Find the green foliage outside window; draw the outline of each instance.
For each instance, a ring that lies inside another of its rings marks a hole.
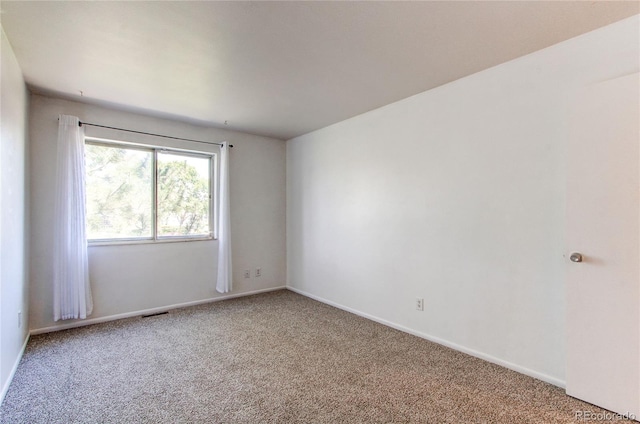
[[[158,152],[156,164],[153,149],[139,149],[112,145],[87,143],[85,153],[87,204],[87,233],[90,240],[154,238],[154,194],[157,195],[157,238],[171,237],[210,236],[210,169],[211,157],[185,155],[173,152]],[[157,166],[157,189],[154,193],[154,173]]]
[[[158,157],[158,236],[171,236],[201,234],[209,232],[209,177],[208,159],[160,153]]]

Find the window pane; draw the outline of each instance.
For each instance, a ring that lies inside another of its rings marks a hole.
[[[210,158],[158,152],[157,175],[158,237],[208,235],[210,234],[209,222],[210,206]]]
[[[136,238],[151,238],[153,229],[152,200],[153,193],[152,178],[153,168],[152,164],[153,156],[151,151],[91,144],[86,144],[85,155],[86,164],[87,216],[87,239]]]

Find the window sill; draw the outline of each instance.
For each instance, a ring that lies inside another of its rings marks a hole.
[[[157,240],[150,239],[134,240],[112,240],[88,241],[87,246],[89,247],[112,246],[127,245],[154,244],[177,243],[193,242],[202,241],[207,241],[218,240],[213,237],[194,237],[192,238],[159,239]]]

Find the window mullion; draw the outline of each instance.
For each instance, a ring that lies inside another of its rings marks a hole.
[[[158,180],[158,153],[157,149],[153,149],[153,195],[153,237],[154,241],[158,241],[158,230],[157,232],[158,224],[158,192],[157,188]]]

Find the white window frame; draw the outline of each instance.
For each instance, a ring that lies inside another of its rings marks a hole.
[[[118,147],[126,149],[147,151],[152,153],[153,168],[152,175],[152,237],[137,237],[94,239],[86,238],[89,246],[132,244],[166,243],[211,240],[217,239],[217,210],[218,182],[217,178],[218,158],[217,153],[162,146],[152,145],[92,137],[85,137],[84,144],[112,147]],[[157,195],[157,168],[158,152],[209,159],[209,235],[158,236],[157,227],[158,204]]]

